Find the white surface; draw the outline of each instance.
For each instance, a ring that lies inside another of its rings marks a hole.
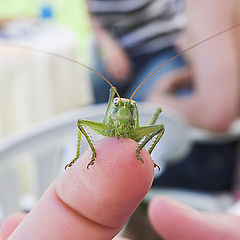
[[[89,82],[87,78],[87,71],[80,66],[56,57],[24,49],[7,47],[0,45],[0,137],[7,135],[25,127],[33,123],[62,112],[70,110],[85,104],[91,103],[91,94]],[[76,39],[74,34],[70,31],[53,23],[48,25],[46,24],[36,27],[38,28],[26,35],[8,39],[0,38],[0,43],[4,43],[23,46],[28,46],[59,54],[73,59],[77,59],[76,48]]]
[[[227,212],[231,214],[233,214],[239,216],[240,216],[240,200],[237,202],[230,208],[229,209]]]

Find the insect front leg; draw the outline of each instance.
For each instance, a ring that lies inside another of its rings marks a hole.
[[[102,122],[106,123],[108,121],[110,108],[111,108],[115,94],[115,92],[113,88],[110,88],[110,90],[108,104],[104,119],[104,121]]]
[[[91,161],[88,163],[87,168],[89,168],[89,166],[94,164],[96,156],[96,151],[88,135],[83,127],[84,126],[85,126],[97,133],[104,136],[108,136],[107,134],[110,129],[108,129],[110,128],[103,123],[87,120],[83,120],[79,119],[77,124],[78,128],[78,141],[77,152],[76,156],[70,163],[66,165],[65,170],[67,167],[71,167],[74,162],[79,158],[80,154],[80,147],[81,135],[82,133],[85,137],[91,149],[93,154],[92,155]]]
[[[149,121],[147,124],[147,125],[151,125],[155,124],[159,116],[159,115],[162,111],[162,109],[161,108],[157,108],[153,116]]]

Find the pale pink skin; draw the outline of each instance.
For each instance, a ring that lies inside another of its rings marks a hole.
[[[228,214],[214,214],[199,212],[198,211],[172,200],[165,197],[158,197],[152,201],[149,208],[149,217],[152,224],[157,233],[159,233],[164,239],[171,240],[181,239],[188,240],[236,240],[240,239],[240,217]]]
[[[151,187],[154,171],[152,159],[146,150],[141,151],[141,156],[144,160],[144,164],[136,159],[136,151],[138,144],[132,140],[114,137],[105,139],[96,144],[96,148],[97,156],[95,164],[87,169],[86,167],[91,158],[91,152],[90,150],[83,154],[78,161],[61,176],[52,183],[46,191],[38,203],[27,216],[12,216],[8,218],[2,223],[0,237],[1,240],[7,239],[10,234],[9,239],[19,240],[46,239],[56,240],[67,239],[75,240],[84,239],[112,239],[119,232]]]
[[[226,239],[231,240],[240,239],[240,232],[239,228],[240,224],[240,217],[235,216],[228,214],[217,214],[201,213],[165,197],[158,197],[152,201],[149,210],[149,217],[152,224],[156,231],[167,240],[173,240],[177,239],[192,240],[192,239],[199,240],[224,240]],[[25,214],[16,214],[7,218],[3,223],[1,227],[1,240],[5,240],[14,230],[24,218]],[[125,238],[115,238],[115,240],[130,240]],[[50,231],[48,236],[52,238],[52,231]],[[90,239],[88,233],[86,239]],[[43,238],[34,238],[38,240]],[[106,239],[112,239],[107,237],[106,237]]]

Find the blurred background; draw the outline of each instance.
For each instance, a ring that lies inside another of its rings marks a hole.
[[[1,106],[1,125],[0,136],[3,137],[30,124],[62,112],[90,103],[92,97],[88,81],[86,80],[87,72],[80,67],[68,62],[46,54],[42,54],[24,49],[11,47],[1,46],[1,67],[3,70],[0,75],[5,79],[1,86],[1,104],[4,104],[6,97],[9,101],[7,106]],[[4,0],[1,4],[1,42],[16,45],[23,45],[41,49],[75,59],[81,58],[81,61],[88,64],[89,60],[89,55],[88,44],[90,37],[90,28],[84,1],[72,1],[71,4],[67,4],[62,1],[27,1],[20,4],[17,2],[6,3]],[[69,85],[66,79],[73,79]],[[18,121],[14,120],[18,114]]]
[[[112,1],[94,0],[44,0],[0,1],[0,220],[9,214],[20,210],[29,211],[50,183],[64,170],[64,166],[74,158],[77,144],[77,134],[76,121],[80,118],[102,122],[105,113],[109,90],[109,85],[92,72],[64,58],[75,60],[90,66],[108,78],[118,90],[121,96],[129,98],[140,83],[157,68],[183,50],[219,32],[238,24],[238,13],[232,10],[239,7],[237,1],[219,4],[217,12],[215,0],[208,4],[207,10],[205,0],[198,4],[185,0],[129,0],[127,4],[119,0]],[[154,113],[156,107],[160,106],[164,109],[157,122],[165,124],[166,133],[152,154],[153,158],[161,167],[161,172],[156,174],[152,189],[135,213],[125,229],[125,236],[135,239],[162,239],[153,232],[148,222],[146,213],[148,202],[155,196],[162,193],[202,211],[226,212],[239,199],[239,137],[240,133],[239,112],[239,51],[238,47],[239,29],[236,28],[210,40],[170,63],[147,81],[134,97],[139,106],[141,125],[145,125]],[[88,148],[86,141],[82,139],[82,153]],[[90,132],[91,137],[96,141],[102,137]]]

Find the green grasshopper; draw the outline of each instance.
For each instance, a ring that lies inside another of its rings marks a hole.
[[[165,130],[163,124],[155,124],[158,117],[161,112],[161,108],[157,108],[155,113],[148,123],[148,125],[140,127],[139,124],[139,117],[137,105],[135,101],[128,99],[118,97],[114,98],[116,91],[116,89],[112,87],[110,91],[109,99],[107,108],[103,122],[99,122],[84,120],[79,119],[77,123],[78,129],[78,139],[77,152],[76,156],[70,163],[65,166],[65,169],[72,166],[73,163],[79,158],[80,154],[80,149],[81,135],[84,135],[92,151],[92,157],[90,162],[88,163],[87,168],[95,163],[96,155],[96,150],[90,139],[83,126],[85,126],[97,133],[102,135],[106,137],[111,137],[116,136],[119,140],[119,137],[128,138],[132,139],[137,142],[143,139],[143,140],[136,150],[136,155],[137,159],[144,163],[144,160],[140,156],[140,152],[148,142],[157,136],[153,143],[148,151],[151,154],[154,148],[160,140]],[[154,162],[154,166],[160,170],[160,167]]]

